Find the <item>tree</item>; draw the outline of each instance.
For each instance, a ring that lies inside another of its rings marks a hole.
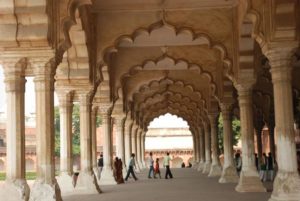
[[[72,129],[73,133],[72,144],[72,150],[73,156],[81,154],[80,153],[80,108],[78,104],[74,104],[73,108],[72,117]],[[60,156],[60,118],[59,107],[57,106],[55,106],[55,121],[54,119],[55,125],[55,154],[56,156]],[[96,124],[97,128],[100,124],[101,126],[101,120],[98,116],[96,122]]]
[[[233,145],[237,145],[239,140],[241,136],[241,133],[240,120],[235,117],[234,117],[232,121],[233,140]],[[223,119],[221,113],[218,120],[218,132],[219,150],[222,152],[220,153],[224,153],[223,150]]]

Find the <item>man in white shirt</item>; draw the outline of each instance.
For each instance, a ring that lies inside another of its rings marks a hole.
[[[170,163],[171,159],[168,152],[167,153],[167,154],[164,158],[164,164],[163,162],[164,166],[165,168],[166,166],[166,170],[165,179],[168,179],[168,175],[172,180],[173,176],[170,169]]]
[[[138,180],[136,176],[135,175],[133,168],[135,167],[135,161],[134,157],[135,159],[135,154],[133,153],[132,152],[131,156],[128,166],[127,174],[125,178],[125,181],[127,181],[130,174],[132,175],[135,180]]]
[[[152,156],[152,152],[150,152],[149,165],[150,166],[149,169],[148,177],[149,179],[153,177],[151,177],[151,171],[153,176],[154,176],[154,161]]]

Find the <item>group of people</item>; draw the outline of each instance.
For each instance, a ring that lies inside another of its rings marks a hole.
[[[259,172],[260,177],[261,181],[273,181],[274,177],[274,166],[276,165],[276,161],[274,160],[271,151],[270,153],[269,151],[268,156],[264,153],[263,152],[261,160],[260,162],[256,153],[255,156],[256,167]]]
[[[121,159],[117,157],[116,156],[113,165],[113,175],[117,183],[120,184],[124,183],[125,180],[126,182],[131,175],[134,180],[138,180],[138,179],[135,174],[134,170],[136,166],[135,161],[135,155],[136,154],[132,153],[128,164],[127,173],[124,179],[123,176],[123,163]],[[150,167],[148,175],[148,178],[157,178],[157,175],[160,179],[161,178],[161,174],[159,164],[159,159],[157,158],[154,165],[153,155],[151,151],[149,161]],[[170,164],[171,158],[168,152],[164,158],[163,164],[166,169],[165,179],[172,178],[173,178],[173,176],[170,169]],[[103,168],[103,155],[101,154],[99,159],[98,160],[98,171],[99,169],[98,175],[98,179],[100,179],[102,170]]]
[[[149,163],[149,167],[148,178],[150,179],[152,178],[151,174],[152,172],[153,178],[158,178],[155,176],[159,175],[160,180],[161,178],[161,174],[159,164],[159,158],[156,158],[155,165],[154,167],[153,153],[151,152],[150,151]],[[168,152],[164,158],[163,164],[166,169],[165,178],[166,179],[171,178],[172,180],[173,176],[170,169],[170,165],[171,157],[170,158],[169,154]]]
[[[259,174],[261,181],[273,181],[275,175],[274,174],[274,166],[276,165],[276,161],[274,160],[271,152],[267,154],[269,155],[268,156],[264,153],[263,152],[261,160],[259,160],[258,156],[255,152],[255,162],[256,168],[259,173]],[[239,176],[240,174],[240,173],[242,170],[242,157],[241,159],[240,153],[236,153],[234,158],[236,169]]]

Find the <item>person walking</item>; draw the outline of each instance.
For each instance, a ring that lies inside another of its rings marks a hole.
[[[240,153],[236,153],[235,156],[235,163],[237,172],[240,177],[240,173],[242,169],[242,160],[240,156]]]
[[[156,162],[154,170],[154,178],[156,179],[157,178],[156,176],[158,173],[160,180],[161,178],[161,174],[159,166],[159,158],[156,158]]]
[[[165,168],[166,166],[166,170],[165,179],[168,179],[168,175],[172,180],[173,176],[170,169],[170,163],[171,159],[168,152],[167,153],[167,154],[164,158],[164,164],[163,162],[164,166]]]
[[[267,158],[265,153],[263,153],[262,159],[260,167],[260,177],[261,181],[265,182],[267,179],[266,169],[267,163]]]
[[[150,154],[149,161],[149,170],[148,177],[149,179],[153,178],[151,176],[151,172],[154,178],[154,163],[153,156],[151,155],[153,155],[151,151],[150,153],[149,156]]]
[[[267,162],[267,168],[266,166],[267,174],[267,180],[273,181],[274,177],[274,161],[272,155],[272,153],[270,152],[268,153]]]
[[[98,180],[100,180],[102,171],[103,169],[103,154],[100,154],[100,158],[98,160]]]
[[[136,167],[135,162],[135,154],[133,153],[132,152],[131,156],[128,166],[127,174],[125,178],[125,181],[127,181],[129,176],[130,176],[130,173],[136,181],[137,180],[138,180],[136,176],[135,177],[134,168]]]
[[[117,183],[117,184],[121,184],[124,183],[123,174],[123,166],[122,161],[121,159],[116,157],[116,160],[114,164],[115,166],[115,179]]]

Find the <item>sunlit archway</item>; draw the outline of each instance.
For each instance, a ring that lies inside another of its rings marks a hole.
[[[183,162],[185,166],[189,164],[189,160],[193,155],[193,140],[191,132],[190,132],[188,123],[180,117],[167,113],[156,118],[149,124],[145,140],[145,147],[146,163],[149,167],[149,153],[152,152],[155,161],[157,157],[161,166],[163,165],[162,161],[167,152],[169,152],[172,159],[171,164],[171,168],[180,168]]]

